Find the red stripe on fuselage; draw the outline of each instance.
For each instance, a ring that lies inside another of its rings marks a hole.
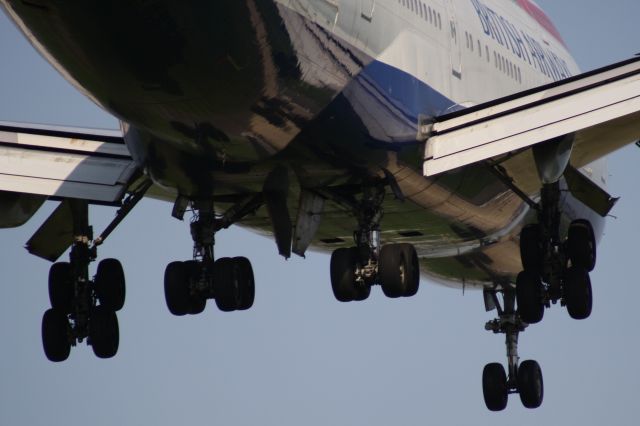
[[[553,23],[542,9],[533,3],[529,0],[517,0],[520,6],[533,18],[555,38],[561,43],[566,46],[566,45],[559,32]]]

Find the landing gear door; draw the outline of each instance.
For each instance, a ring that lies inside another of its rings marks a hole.
[[[456,15],[455,7],[452,0],[445,0],[446,7],[448,18],[448,28],[444,28],[448,31],[450,40],[449,51],[452,72],[453,78],[462,79],[461,47],[461,43],[460,38],[461,38],[460,31]]]

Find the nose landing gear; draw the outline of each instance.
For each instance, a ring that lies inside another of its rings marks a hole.
[[[539,365],[536,361],[530,360],[519,362],[518,347],[518,335],[525,330],[527,325],[515,311],[515,293],[513,288],[507,287],[503,291],[504,310],[500,305],[495,290],[488,292],[498,310],[498,318],[487,323],[485,329],[497,334],[506,334],[505,342],[507,351],[508,367],[507,372],[501,363],[489,363],[484,368],[482,378],[483,393],[486,406],[490,411],[502,411],[507,407],[508,395],[518,393],[522,403],[526,408],[537,408],[542,404],[544,392],[542,373]]]

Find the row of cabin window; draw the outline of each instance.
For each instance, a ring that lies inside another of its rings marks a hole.
[[[441,30],[442,26],[441,14],[434,9],[418,0],[398,0],[398,3],[409,9],[413,12],[417,14],[426,21],[429,22]]]
[[[494,51],[494,66],[501,71],[520,83],[522,83],[522,77],[520,68],[498,53]],[[466,43],[466,47],[472,52],[474,52],[475,48],[473,36],[469,33],[465,31]],[[483,57],[481,41],[477,40],[477,50],[479,57]],[[490,61],[490,54],[489,47],[485,44],[485,55],[488,63]]]
[[[494,52],[494,64],[498,69],[502,71],[507,75],[522,84],[522,77],[520,68],[504,57],[498,53]]]

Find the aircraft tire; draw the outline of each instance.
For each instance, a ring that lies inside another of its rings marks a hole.
[[[121,263],[116,259],[103,259],[98,265],[95,281],[96,292],[101,305],[115,312],[121,310],[124,306],[126,295],[125,275]]]
[[[566,273],[564,283],[564,300],[569,314],[573,319],[580,320],[588,318],[592,310],[592,287],[588,271],[584,268],[576,266],[571,266]]]
[[[191,280],[198,279],[198,276],[201,272],[201,263],[192,260],[183,262],[183,265],[185,269],[185,281],[184,281],[187,291],[188,302],[187,313],[191,315],[196,315],[202,313],[206,307],[206,298],[195,295],[189,293],[189,284]]]
[[[518,390],[522,404],[527,408],[532,409],[537,408],[543,403],[544,389],[543,380],[541,368],[537,362],[533,360],[526,360],[521,363],[518,369]]]
[[[235,271],[235,263],[232,258],[226,257],[216,260],[214,267],[215,276],[214,280],[215,296],[215,301],[218,309],[224,312],[230,312],[238,309],[240,296],[239,293],[240,292],[239,285]]]
[[[90,340],[94,354],[99,358],[112,358],[117,353],[119,345],[119,327],[116,313],[104,306],[98,306],[91,312],[89,327],[89,334]]]
[[[355,273],[357,258],[357,249],[353,248],[339,248],[332,252],[330,263],[330,274],[333,293],[336,299],[341,302],[350,302],[356,300],[358,295],[355,290]]]
[[[251,263],[246,257],[234,257],[233,261],[235,265],[235,270],[239,284],[240,301],[238,305],[238,310],[247,310],[252,307],[255,299],[255,282],[253,270]]]
[[[388,298],[398,298],[407,294],[408,290],[408,284],[406,271],[411,271],[409,264],[410,261],[405,254],[403,249],[403,245],[399,244],[389,244],[382,247],[378,262],[378,277],[384,293]]]
[[[173,315],[180,316],[186,315],[189,311],[190,301],[190,297],[188,285],[188,272],[184,262],[172,262],[165,268],[164,282],[165,298],[168,309]]]
[[[522,320],[527,323],[532,324],[540,322],[544,315],[543,293],[544,289],[540,277],[534,272],[524,270],[518,276],[516,282],[516,299],[518,308],[518,312]]]
[[[406,281],[406,289],[404,297],[411,297],[418,293],[420,281],[420,268],[418,256],[415,248],[412,244],[405,243],[399,244],[403,254],[406,264],[406,269],[404,272],[406,275],[405,279]]]
[[[504,367],[499,363],[490,363],[484,367],[482,379],[483,393],[485,404],[490,411],[501,411],[505,409],[507,405],[508,399],[507,377]]]
[[[583,219],[572,221],[569,229],[567,243],[567,247],[568,255],[571,261],[571,265],[583,268],[590,272],[595,268],[597,253],[595,235],[591,223]]]
[[[521,232],[520,237],[520,252],[522,265],[525,271],[531,271],[539,274],[542,268],[542,252],[540,232],[540,226],[536,224],[532,224],[524,227]]]
[[[44,313],[41,327],[43,347],[46,357],[53,362],[61,362],[65,360],[69,357],[71,345],[70,346],[68,331],[69,324],[65,313],[55,309],[49,309]]]
[[[50,302],[53,309],[63,313],[71,313],[74,295],[71,267],[70,263],[66,262],[59,262],[52,265],[49,271],[48,284]]]

